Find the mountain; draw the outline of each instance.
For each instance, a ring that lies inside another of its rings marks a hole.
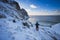
[[[17,2],[13,0],[0,0],[0,40],[60,40],[60,32],[58,31],[57,31],[59,28],[60,24],[53,25],[50,29],[50,27],[43,27],[39,25],[39,29],[37,32],[36,28],[36,25],[31,23],[32,22],[28,21],[29,16],[28,15],[26,11],[24,10],[26,9],[21,8],[18,3],[19,2]],[[56,25],[57,26],[57,30],[56,27]],[[54,26],[55,26],[55,27],[54,28]],[[56,32],[55,30],[56,29]]]
[[[26,9],[20,8],[20,7],[18,3],[16,1],[12,0],[0,0],[0,12],[1,10],[0,14],[1,14],[2,17],[2,14],[4,15],[8,15],[13,18],[20,19],[28,19],[29,18],[28,13],[24,10]],[[3,13],[2,13],[1,13],[2,11]]]

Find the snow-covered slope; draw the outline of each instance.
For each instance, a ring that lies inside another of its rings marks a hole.
[[[26,9],[21,9],[18,4],[18,3],[13,0],[14,1],[10,0],[0,0],[0,40],[60,40],[60,35],[59,31],[57,31],[59,29],[60,29],[58,25],[60,25],[60,24],[57,24],[58,27],[56,28],[56,25],[55,27],[53,26],[52,28],[39,26],[39,31],[36,31],[35,25],[30,22],[27,20],[25,20],[29,18],[29,17],[26,11],[24,10]],[[56,32],[55,29],[57,29]],[[23,12],[22,13],[22,11],[23,11]]]
[[[43,27],[40,26],[39,31],[36,31],[35,26],[34,24],[32,28],[32,26],[28,26],[31,28],[27,28],[29,27],[23,25],[24,21],[25,23],[26,21],[19,20],[21,21],[16,20],[16,22],[11,21],[7,19],[0,19],[0,40],[60,40],[60,34],[56,33],[55,31],[51,29],[46,27],[47,28]],[[29,22],[28,21],[28,23],[29,23]]]
[[[56,33],[60,34],[60,23],[59,23],[55,25],[53,25],[51,29],[55,31]]]
[[[26,11],[24,10],[21,9],[19,5],[16,1],[14,1],[8,0],[10,1],[6,0],[1,0],[0,3],[0,14],[8,15],[16,19],[28,19],[28,15]],[[22,13],[23,10],[24,11],[26,12],[24,12]],[[6,3],[6,1],[7,1],[7,2]],[[2,12],[4,13],[1,13]],[[24,14],[26,15],[23,15]],[[22,10],[22,11],[21,11],[21,10]]]

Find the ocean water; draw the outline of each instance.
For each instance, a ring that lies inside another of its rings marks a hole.
[[[39,22],[40,25],[44,25],[48,26],[53,25],[59,23],[60,23],[60,16],[58,15],[54,15],[42,16],[38,16],[34,15],[36,16],[30,16],[29,21],[33,23],[34,24],[37,22]]]

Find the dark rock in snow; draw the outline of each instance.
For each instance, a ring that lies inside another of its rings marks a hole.
[[[0,0],[1,1],[7,3],[9,1],[7,0]]]
[[[2,14],[0,14],[0,18],[6,18],[6,16]]]
[[[19,19],[28,19],[29,17],[26,11],[24,10],[26,9],[21,9],[18,3],[19,2],[17,2],[13,0],[0,0],[0,4],[1,2],[0,7],[1,8],[0,11],[4,12],[3,16],[4,15],[6,14],[9,15],[11,17]],[[1,6],[1,4],[2,4],[2,5]],[[1,16],[2,16],[2,15],[1,14]]]
[[[18,10],[20,10],[20,8],[19,4],[15,1],[11,2],[10,5],[14,7]]]

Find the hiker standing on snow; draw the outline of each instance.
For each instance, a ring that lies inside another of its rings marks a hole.
[[[38,32],[39,29],[39,25],[37,21],[35,25],[36,25],[36,29]]]

